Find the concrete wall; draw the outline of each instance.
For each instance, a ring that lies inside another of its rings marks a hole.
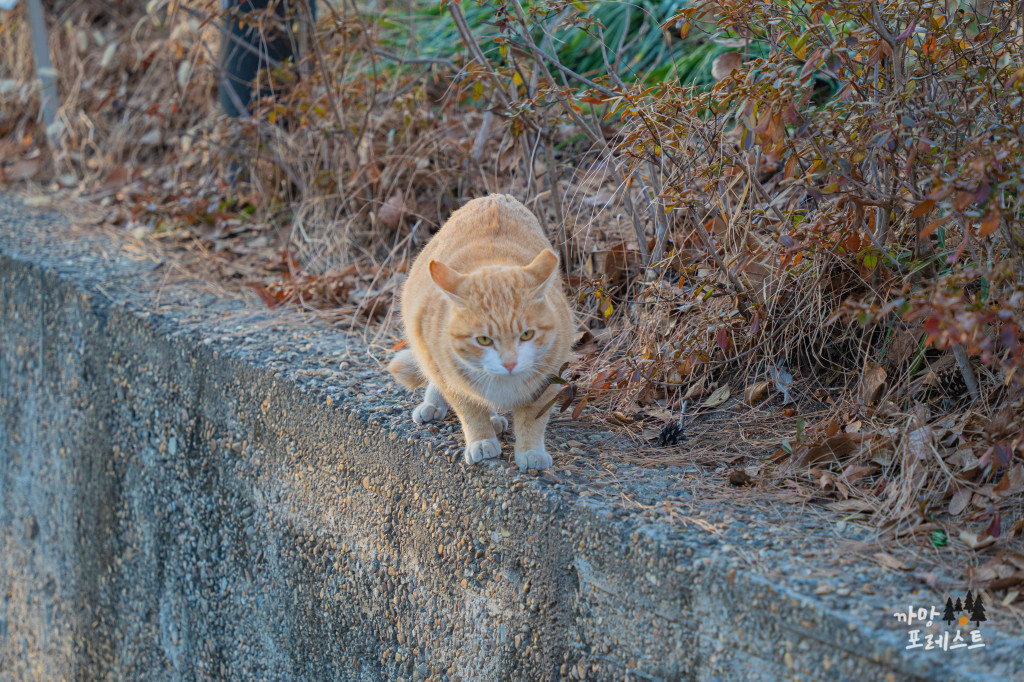
[[[701,529],[640,523],[549,481],[522,476],[502,461],[467,469],[455,448],[422,436],[397,402],[381,402],[367,385],[381,370],[370,363],[335,363],[331,380],[302,379],[325,362],[325,348],[347,349],[350,339],[330,330],[308,331],[309,370],[279,347],[299,332],[273,326],[274,316],[196,291],[190,305],[167,309],[168,291],[148,286],[163,274],[96,237],[56,248],[53,233],[34,251],[9,235],[0,242],[0,679],[642,679],[909,679],[919,672],[941,680],[941,670],[900,659],[892,637],[886,640],[754,574],[713,560]]]

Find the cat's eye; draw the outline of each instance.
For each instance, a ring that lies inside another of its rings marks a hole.
[[[527,341],[531,340],[534,336],[535,330],[530,329],[523,332],[520,336],[520,340]]]
[[[492,341],[490,337],[483,335],[479,335],[481,336],[476,337],[476,341],[479,345],[483,346],[487,346],[491,345]]]

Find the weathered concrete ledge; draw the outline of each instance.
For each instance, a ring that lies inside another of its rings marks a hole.
[[[698,524],[646,521],[570,486],[520,475],[504,461],[468,469],[459,460],[455,435],[431,435],[405,418],[409,398],[394,390],[355,337],[308,325],[292,313],[268,311],[204,292],[200,285],[163,287],[166,267],[102,236],[75,233],[57,215],[23,215],[11,199],[0,201],[0,376],[0,679],[736,679],[1020,679],[1019,635],[994,628],[987,649],[964,654],[905,651],[906,631],[884,626],[892,612],[920,593],[909,581],[889,592],[820,598],[771,572],[792,541],[781,520],[693,502],[694,517],[707,512],[730,527],[715,537]],[[800,546],[828,552],[837,539],[824,529]],[[856,574],[884,584],[871,565]]]

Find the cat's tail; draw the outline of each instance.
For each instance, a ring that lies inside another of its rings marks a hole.
[[[411,350],[406,349],[398,352],[390,362],[387,368],[397,382],[410,390],[425,386],[427,382],[421,371]]]

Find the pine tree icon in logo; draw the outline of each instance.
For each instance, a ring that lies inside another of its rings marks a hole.
[[[979,594],[973,604],[973,609],[971,615],[971,620],[974,620],[976,627],[979,627],[981,622],[988,620],[985,614],[984,607],[981,594]]]
[[[948,625],[952,625],[952,623],[956,618],[954,611],[953,603],[951,598],[947,597],[947,601],[945,606],[945,610],[943,615],[943,619]]]
[[[963,612],[957,620],[958,625],[962,627],[966,627],[970,620],[970,615],[974,606],[974,599],[969,589],[966,595],[963,608]],[[961,611],[959,598],[956,605],[956,609],[959,613]]]

